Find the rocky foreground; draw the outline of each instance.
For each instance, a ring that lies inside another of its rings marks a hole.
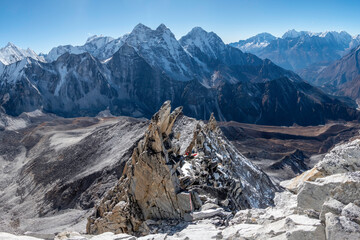
[[[86,232],[67,231],[58,233],[55,239],[90,239],[94,240],[115,239],[309,239],[360,239],[360,140],[355,140],[345,144],[339,145],[329,152],[315,167],[292,179],[281,183],[283,190],[276,187],[265,173],[261,171],[236,150],[223,136],[212,117],[207,124],[183,116],[179,108],[170,113],[170,105],[168,101],[153,118],[142,139],[138,142],[125,166],[121,179],[103,197],[88,220]],[[17,236],[0,232],[0,239],[51,239],[50,235],[42,236],[28,232],[26,236]]]

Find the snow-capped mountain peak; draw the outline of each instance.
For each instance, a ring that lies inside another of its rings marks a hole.
[[[282,37],[278,38],[272,37],[271,41],[267,41],[259,35],[253,37],[246,40],[241,40],[238,42],[229,44],[232,46],[238,48],[243,51],[255,54],[263,59],[268,58],[276,64],[284,68],[291,70],[300,70],[306,68],[313,64],[321,64],[339,59],[351,49],[359,45],[360,43],[360,37],[352,36],[345,31],[326,31],[322,32],[300,31],[293,29],[284,33]]]
[[[345,31],[338,32],[334,31],[330,31],[318,32],[319,33],[308,31],[297,31],[294,29],[293,29],[283,33],[285,34],[281,37],[284,39],[289,38],[308,37],[312,37],[329,38],[333,38],[335,41],[340,42],[347,42],[351,39],[351,35],[349,34]]]
[[[194,27],[186,36],[190,37],[194,39],[195,38],[201,39],[203,41],[214,41],[217,43],[224,44],[222,40],[218,35],[213,32],[208,32],[202,28],[200,27]]]
[[[59,57],[65,53],[79,54],[85,52],[85,50],[80,47],[69,45],[63,45],[65,46],[60,46],[52,48],[49,53],[45,57],[48,62],[52,62],[58,59],[58,57]]]
[[[202,28],[198,26],[193,28],[192,29],[188,34],[189,35],[205,35],[209,33]]]
[[[258,34],[245,40],[241,40],[238,42],[229,44],[232,46],[238,48],[243,51],[246,52],[255,52],[264,48],[269,45],[271,41],[276,40],[277,38],[269,33],[264,32],[259,34]]]
[[[352,39],[351,35],[344,31],[339,32],[333,31],[328,31],[320,34],[319,37],[329,38],[330,39],[343,44],[348,45],[349,43]]]
[[[136,25],[130,34],[130,35],[133,34],[138,34],[150,32],[152,31],[152,29],[148,27],[141,23],[140,23]]]
[[[128,36],[125,41],[128,45],[132,47],[152,66],[157,68],[171,76],[181,80],[188,80],[191,74],[192,62],[191,58],[185,51],[177,40],[172,32],[163,24],[160,25],[154,30],[142,24],[138,24]]]
[[[196,47],[197,48],[202,52],[206,54],[211,56],[213,58],[217,58],[220,51],[223,51],[226,46],[225,45],[221,38],[213,32],[208,32],[203,29],[200,27],[194,27],[188,34],[184,36],[180,39],[180,42],[183,47],[190,52],[192,52],[192,48]]]
[[[284,39],[289,38],[297,38],[303,36],[311,36],[315,34],[309,31],[297,31],[294,29],[291,30],[289,30],[283,34],[282,38]]]
[[[100,59],[105,59],[109,55],[114,53],[114,51],[110,51],[110,54],[108,53],[109,49],[113,49],[107,45],[111,45],[112,41],[113,42],[115,43],[115,39],[111,37],[100,35],[95,35],[90,37],[86,41],[85,45],[79,46],[75,46],[69,45],[59,46],[54,48],[46,55],[46,59],[48,62],[52,62],[65,53],[80,54],[85,52],[89,52],[90,53],[94,56]],[[108,47],[108,48],[107,50],[106,47]],[[116,50],[119,48],[115,49]]]
[[[164,25],[163,23],[159,25],[156,30],[159,31],[166,31],[170,29],[168,28],[167,28],[165,24]]]
[[[276,37],[269,33],[265,32],[261,33],[260,33],[253,37],[253,39],[255,39],[259,41],[268,41],[275,40],[276,38]]]
[[[156,29],[155,31],[161,34],[167,35],[171,38],[175,39],[175,35],[171,32],[172,31],[163,24],[160,24]]]
[[[114,40],[114,38],[110,37],[105,37],[101,35],[99,36],[94,35],[96,36],[91,37],[91,39],[88,39],[85,45],[87,49],[86,50],[90,52],[91,50],[88,48],[93,48],[94,50],[99,49],[103,47],[110,42]]]
[[[88,52],[95,57],[102,61],[111,57],[115,52],[119,50],[122,45],[126,42],[131,46],[137,49],[140,43],[146,42],[153,37],[164,34],[169,36],[170,39],[175,39],[175,37],[170,30],[162,23],[155,31],[143,24],[139,23],[140,24],[136,25],[130,34],[126,34],[116,39],[109,37],[101,35],[96,35],[89,37],[84,45],[80,46],[74,46],[70,45],[60,46],[53,48],[46,56],[47,62],[53,62],[60,56],[66,52],[74,54],[80,54],[86,52]]]
[[[101,34],[99,35],[95,35],[91,36],[87,39],[86,43],[88,43],[96,39],[101,38],[104,36]]]
[[[8,42],[6,46],[4,47],[7,48],[11,48],[9,47],[13,48],[17,48],[16,45],[12,44],[14,43]]]
[[[45,61],[43,57],[38,55],[32,50],[28,48],[29,49],[22,49],[18,47],[14,44],[10,42],[6,45],[6,46],[0,49],[0,60],[4,65],[8,65],[15,62],[19,61],[27,57],[30,57],[39,61],[45,62],[43,61]]]

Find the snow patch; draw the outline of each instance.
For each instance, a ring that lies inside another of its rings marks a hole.
[[[65,82],[66,75],[68,71],[66,67],[67,66],[63,66],[59,68],[58,67],[58,71],[60,76],[60,80],[56,87],[54,94],[55,96],[59,96],[59,92],[61,88]]]

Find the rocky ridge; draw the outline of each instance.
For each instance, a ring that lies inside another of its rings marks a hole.
[[[128,162],[121,178],[118,183],[107,195],[96,208],[94,215],[89,218],[87,232],[91,234],[97,234],[109,231],[117,233],[148,234],[152,232],[149,224],[149,220],[190,220],[205,217],[198,211],[207,205],[216,209],[218,215],[230,215],[232,211],[253,207],[257,208],[272,205],[272,199],[277,189],[268,177],[238,152],[222,135],[221,131],[217,126],[213,115],[206,125],[180,116],[181,108],[176,109],[170,114],[170,102],[165,102],[159,111],[153,117],[144,138],[134,150],[131,161]],[[188,124],[183,121],[192,121],[193,131],[187,136],[180,136],[184,133],[178,132],[180,125]],[[229,212],[223,212],[223,208]]]

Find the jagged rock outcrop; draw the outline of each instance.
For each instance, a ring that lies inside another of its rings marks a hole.
[[[181,114],[181,108],[176,109],[170,114],[171,106],[168,100],[153,117],[144,138],[139,142],[125,168],[122,177],[114,188],[110,190],[106,196],[96,208],[95,213],[88,219],[87,232],[91,234],[97,234],[109,231],[116,233],[149,234],[149,220],[188,220],[206,218],[210,216],[222,215],[224,210],[236,210],[254,207],[265,207],[271,205],[274,193],[277,189],[266,175],[238,152],[222,135],[221,130],[217,127],[215,118],[212,116],[207,124],[186,117]],[[215,208],[201,214],[191,213],[200,209],[206,203],[212,203]]]

